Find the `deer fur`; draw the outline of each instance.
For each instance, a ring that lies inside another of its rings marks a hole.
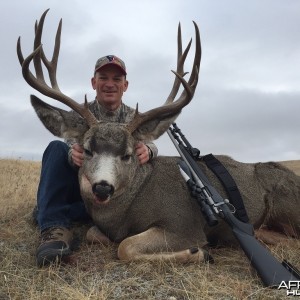
[[[235,240],[228,225],[221,221],[216,227],[211,228],[207,226],[197,203],[190,195],[188,188],[178,169],[177,163],[178,157],[158,156],[145,165],[140,166],[134,152],[135,144],[141,140],[148,140],[148,135],[157,138],[166,131],[166,122],[154,125],[150,123],[130,134],[124,124],[110,123],[100,123],[90,128],[84,125],[84,120],[75,114],[54,108],[32,95],[32,105],[45,126],[57,136],[77,139],[90,154],[85,157],[83,166],[79,169],[79,180],[83,201],[97,229],[112,241],[119,243],[118,257],[125,260],[148,259],[173,259],[183,262],[205,260],[208,256],[203,248],[208,242],[217,240],[221,243],[234,244]],[[279,229],[292,228],[295,235],[300,234],[300,177],[280,164],[274,162],[262,163],[244,163],[238,162],[227,156],[216,156],[225,166],[234,178],[243,198],[251,222],[256,229],[265,226]],[[114,193],[103,201],[93,191],[92,186],[104,182],[114,187]],[[226,198],[226,194],[220,182],[202,161],[198,161],[200,166],[216,189]],[[174,120],[170,119],[167,123],[171,124]]]

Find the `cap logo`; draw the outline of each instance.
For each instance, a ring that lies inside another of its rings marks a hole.
[[[106,56],[109,61],[110,62],[114,60],[115,59],[113,55],[109,55],[107,56]]]

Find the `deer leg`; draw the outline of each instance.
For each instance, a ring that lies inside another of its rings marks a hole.
[[[93,244],[98,244],[100,243],[106,245],[113,244],[113,242],[104,234],[99,230],[97,226],[93,226],[87,231],[86,236],[87,242]]]
[[[270,207],[268,216],[266,224],[268,229],[278,231],[291,238],[300,238],[300,215],[299,211],[300,203],[300,177],[291,175],[287,179],[282,176],[283,180],[277,183],[274,189],[270,194],[268,198],[268,202]]]
[[[261,228],[257,229],[259,230],[255,230],[255,235],[257,239],[265,243],[265,244],[274,245],[281,243],[287,242],[289,239],[285,234],[268,229],[269,228]]]
[[[161,229],[153,227],[144,232],[127,238],[122,241],[119,246],[118,251],[118,256],[120,260],[124,260],[128,261],[135,260],[143,260],[154,261],[163,260],[174,261],[182,263],[208,261],[212,261],[212,259],[206,251],[202,249],[197,247],[193,247],[183,250],[178,251],[174,251],[170,250],[170,245],[168,248],[168,233]],[[179,237],[177,237],[178,242],[180,245]],[[175,236],[171,234],[174,239]]]

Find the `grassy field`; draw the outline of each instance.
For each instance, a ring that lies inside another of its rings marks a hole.
[[[0,300],[11,299],[51,299],[55,300],[66,299],[164,299],[172,300],[193,299],[285,299],[286,292],[281,290],[265,288],[240,249],[214,249],[211,253],[215,260],[215,264],[197,264],[181,265],[170,262],[150,263],[123,263],[116,258],[116,246],[88,245],[85,240],[85,233],[89,226],[77,226],[75,230],[79,242],[78,249],[70,258],[68,263],[54,264],[49,267],[40,269],[35,266],[35,250],[38,244],[38,231],[32,220],[31,216],[35,201],[41,163],[28,161],[0,159],[0,296]],[[286,258],[300,269],[300,241],[291,239],[284,243],[268,248],[279,260]],[[300,174],[300,161],[284,162],[284,164],[293,169]]]

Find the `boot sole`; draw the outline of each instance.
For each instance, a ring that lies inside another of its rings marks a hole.
[[[49,249],[45,249],[37,254],[37,263],[38,267],[41,267],[46,266],[54,262],[60,262],[63,257],[71,255],[72,252],[70,248],[59,249],[55,249],[47,248]]]

